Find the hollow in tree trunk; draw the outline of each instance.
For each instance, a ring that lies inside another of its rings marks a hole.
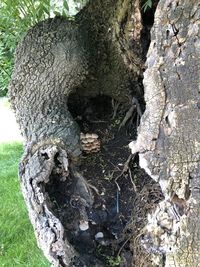
[[[93,152],[99,153],[101,141],[96,133],[80,133],[84,125],[83,116],[90,121],[96,110],[87,108],[88,98],[94,99],[103,97],[103,102],[113,103],[115,117],[119,106],[129,109],[121,125],[131,118],[134,107],[140,117],[142,111],[143,87],[141,83],[148,40],[145,44],[144,34],[148,35],[148,30],[143,29],[139,1],[121,0],[96,0],[90,2],[76,17],[74,21],[69,21],[63,18],[54,18],[40,23],[31,29],[17,49],[15,63],[15,67],[9,89],[10,99],[25,142],[25,150],[19,169],[22,189],[39,246],[53,266],[107,266],[102,258],[86,251],[96,243],[106,247],[110,241],[109,237],[103,240],[102,232],[96,232],[95,224],[101,229],[106,228],[106,235],[111,235],[121,244],[118,253],[124,249],[130,238],[120,243],[121,237],[113,226],[112,214],[113,208],[107,210],[98,187],[90,184],[80,170],[80,159],[83,153]],[[144,74],[144,83],[146,107],[138,132],[138,139],[130,144],[133,154],[139,152],[140,165],[161,187],[165,199],[159,203],[154,213],[150,217],[141,241],[150,253],[155,254],[152,265],[165,266],[199,266],[200,251],[199,214],[200,195],[199,188],[199,102],[198,98],[199,76],[199,1],[161,1],[157,8],[146,64],[147,68]],[[117,230],[124,225],[119,208],[119,197],[123,198],[122,193],[124,184],[129,190],[128,181],[119,184],[119,179],[127,170],[132,178],[130,168],[124,169],[113,179],[114,172],[109,174],[111,184],[116,184],[116,209],[113,214],[119,223]],[[131,266],[131,259],[126,255],[118,265],[123,266]],[[79,248],[83,238],[87,247]],[[62,196],[62,208],[56,204]],[[111,254],[107,259],[109,264],[113,264]],[[105,173],[103,163],[99,161],[99,166]],[[64,215],[64,210],[68,210],[66,224]],[[113,120],[111,127],[119,122]],[[81,112],[83,105],[86,111]],[[136,236],[132,233],[134,241]]]

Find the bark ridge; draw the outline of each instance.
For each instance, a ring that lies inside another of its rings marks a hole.
[[[139,152],[140,164],[153,179],[159,183],[165,196],[165,200],[158,207],[155,213],[149,217],[149,222],[147,226],[147,234],[144,242],[149,249],[166,256],[162,260],[162,266],[200,266],[200,230],[199,226],[200,198],[200,178],[199,174],[200,162],[199,113],[199,93],[200,77],[199,44],[200,30],[199,26],[200,16],[200,7],[198,1],[169,1],[159,1],[156,12],[154,25],[151,34],[151,42],[146,63],[147,69],[144,74],[144,80],[146,107],[139,129],[137,141],[130,144],[133,153]]]

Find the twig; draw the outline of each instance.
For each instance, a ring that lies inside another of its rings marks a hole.
[[[115,182],[117,186],[119,193],[121,190],[121,189],[119,185],[116,180],[115,178]]]
[[[119,213],[119,190],[117,190],[117,213]]]
[[[130,168],[128,168],[129,174],[130,179],[133,186],[135,192],[137,192],[137,188],[133,180]]]
[[[134,160],[135,154],[130,154],[127,160],[124,165],[123,169],[119,175],[115,178],[115,182],[117,186],[119,191],[121,191],[121,189],[118,183],[117,182],[117,181],[124,173],[128,171],[129,167],[130,160],[133,158]]]
[[[138,101],[134,96],[132,99],[132,104],[130,108],[127,112],[124,118],[119,127],[119,131],[122,127],[124,127],[127,122],[133,115],[134,110],[136,109],[137,113],[137,126],[139,126],[139,122],[141,117],[142,117],[142,111],[140,105]]]
[[[129,240],[130,242],[130,240],[133,236],[132,234],[131,236],[127,238],[118,251],[117,256],[118,258],[120,256],[121,252],[124,247],[128,242]]]
[[[119,131],[122,127],[124,127],[127,122],[132,116],[135,109],[135,105],[132,105],[128,111],[127,112],[124,118],[119,127]]]
[[[112,119],[115,119],[117,113],[118,107],[119,109],[120,102],[115,101],[117,102],[115,102],[113,98],[112,100],[113,114]]]
[[[89,120],[90,123],[108,123],[108,121],[102,120]]]
[[[94,190],[97,195],[101,195],[100,194],[97,188],[88,182],[86,182],[88,186],[89,187]]]

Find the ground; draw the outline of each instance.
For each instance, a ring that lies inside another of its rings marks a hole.
[[[125,127],[120,128],[120,124],[128,110],[119,105],[115,116],[113,110],[117,105],[117,103],[106,97],[99,98],[87,100],[82,98],[79,104],[79,110],[69,102],[69,107],[73,115],[80,127],[83,133],[94,133],[98,134],[101,144],[101,148],[99,152],[95,153],[83,154],[79,163],[80,170],[90,187],[94,198],[94,202],[91,208],[87,208],[88,225],[83,222],[82,227],[90,227],[85,230],[80,230],[80,223],[79,204],[76,198],[72,201],[73,182],[71,177],[61,183],[52,178],[51,182],[47,186],[47,190],[50,196],[52,203],[52,208],[61,220],[65,228],[69,240],[81,254],[85,254],[91,261],[95,260],[93,256],[104,262],[107,266],[131,266],[132,256],[136,265],[139,259],[144,258],[144,264],[140,266],[145,266],[146,262],[146,255],[140,244],[146,216],[162,198],[159,187],[148,176],[143,170],[139,168],[138,157],[130,154],[128,146],[129,142],[136,138],[137,132],[137,113],[135,112],[132,118]],[[0,103],[0,108],[2,112],[0,114],[1,124],[4,130],[0,133],[2,141],[22,140],[12,112],[7,108],[8,104],[7,99],[2,99]],[[132,237],[138,236],[137,240]]]
[[[60,219],[65,228],[68,239],[76,248],[92,265],[95,260],[94,255],[108,266],[132,267],[132,256],[135,264],[143,257],[147,256],[140,245],[142,234],[142,230],[145,225],[147,213],[152,211],[156,204],[162,199],[162,195],[159,186],[140,168],[137,155],[132,155],[127,145],[137,137],[138,113],[135,111],[125,127],[119,127],[128,109],[119,105],[115,115],[114,110],[117,105],[108,97],[104,96],[95,98],[87,99],[82,98],[75,101],[77,105],[73,106],[73,101],[69,101],[69,108],[75,119],[79,125],[82,133],[94,133],[98,135],[101,145],[100,151],[95,153],[85,153],[84,151],[79,163],[79,168],[82,174],[87,181],[95,201],[92,206],[86,208],[86,214],[82,209],[83,204],[74,192],[75,185],[73,177],[67,176],[62,182],[52,174],[50,181],[46,187],[52,202],[52,208]],[[136,241],[132,238],[137,236],[139,237]],[[144,257],[144,264],[148,261]]]

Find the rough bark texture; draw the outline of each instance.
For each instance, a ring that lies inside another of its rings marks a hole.
[[[147,57],[147,69],[144,74],[146,109],[142,119],[137,141],[130,144],[133,153],[139,152],[140,164],[152,178],[159,183],[166,199],[159,205],[154,214],[149,215],[149,222],[146,228],[146,235],[143,241],[145,246],[154,253],[159,253],[155,258],[159,266],[181,267],[200,266],[200,172],[200,141],[199,110],[200,64],[200,6],[199,1],[194,1],[181,0],[177,1],[167,0],[161,0],[158,5],[155,16],[155,22],[152,31],[150,48]]]
[[[139,85],[141,78],[144,58],[140,35],[142,28],[138,1],[124,0],[93,0],[78,14],[74,21],[57,18],[40,23],[30,30],[17,50],[15,67],[10,86],[10,99],[25,140],[25,152],[20,165],[20,174],[22,189],[39,245],[53,266],[105,266],[98,260],[79,255],[68,241],[62,224],[52,211],[49,197],[46,191],[46,185],[52,178],[63,182],[70,174],[74,179],[74,189],[79,198],[81,219],[85,219],[86,214],[85,210],[93,204],[93,197],[87,184],[77,170],[76,161],[81,152],[79,127],[73,119],[68,109],[67,103],[70,94],[85,96],[107,95],[125,105],[129,105],[133,96],[141,98],[142,93]],[[199,71],[200,67],[199,56],[200,50],[199,35],[200,7],[197,0],[188,1],[184,0],[161,0],[157,9],[147,61],[147,69],[144,75],[146,110],[143,116],[137,141],[130,145],[133,153],[139,152],[141,165],[151,177],[159,183],[166,199],[157,208],[154,214],[150,215],[143,242],[146,248],[157,255],[155,259],[158,266],[173,267],[200,266],[200,220],[200,196],[199,157],[200,153],[199,134],[199,86],[200,82]]]
[[[59,158],[63,168],[62,172],[68,172],[68,160],[66,151],[58,148],[58,147],[49,145],[46,149],[44,147],[36,151],[33,155],[29,155],[26,163],[22,161],[20,167],[21,187],[27,206],[29,212],[29,216],[34,228],[39,247],[43,250],[44,254],[53,264],[53,266],[69,266],[73,258],[76,254],[72,247],[64,237],[64,229],[60,221],[51,211],[51,206],[48,195],[45,191],[45,184],[48,182],[55,165],[55,155],[59,152]]]
[[[62,18],[51,19],[40,23],[30,30],[16,51],[15,67],[9,90],[10,100],[15,111],[17,120],[20,126],[22,134],[25,140],[25,152],[20,165],[20,174],[22,189],[29,213],[30,218],[34,228],[38,243],[53,266],[103,266],[96,260],[80,259],[68,241],[61,223],[52,212],[49,197],[45,190],[45,185],[54,176],[61,181],[66,179],[69,174],[75,176],[75,182],[76,192],[79,196],[82,204],[82,216],[84,220],[85,208],[91,205],[92,199],[89,189],[83,179],[74,168],[77,157],[81,154],[80,135],[79,128],[68,110],[67,102],[70,93],[93,96],[105,94],[126,105],[130,103],[133,95],[138,97],[142,95],[138,83],[141,78],[142,62],[142,47],[140,43],[141,21],[139,7],[139,1],[121,0],[104,1],[96,0],[88,4],[72,22]]]
[[[62,139],[71,153],[75,155],[80,154],[80,148],[78,144],[78,129],[68,111],[67,106],[67,100],[70,92],[86,95],[94,96],[104,94],[112,97],[120,102],[127,103],[131,101],[131,91],[137,96],[142,96],[138,86],[138,79],[140,78],[142,64],[140,47],[140,38],[139,34],[142,27],[138,17],[137,30],[134,30],[132,18],[130,14],[134,9],[130,1],[120,1],[92,1],[77,17],[75,21],[68,21],[61,18],[57,18],[40,23],[31,29],[17,50],[15,68],[10,88],[10,98],[13,106],[16,111],[16,115],[23,135],[27,143],[33,143],[42,140],[56,137]],[[127,64],[129,52],[133,58],[129,62],[130,66]],[[133,46],[137,53],[130,53]],[[132,32],[130,32],[130,22],[132,27]]]

